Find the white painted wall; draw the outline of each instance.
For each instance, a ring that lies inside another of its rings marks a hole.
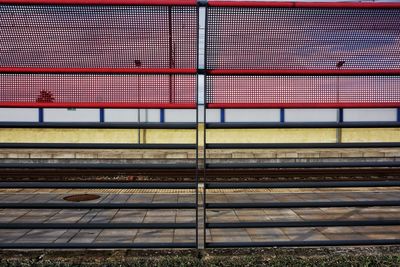
[[[338,110],[336,109],[287,109],[283,112],[285,112],[285,121],[288,122],[336,122],[338,117]]]
[[[250,121],[253,122],[279,122],[280,120],[280,110],[278,109],[226,109],[225,112],[225,122],[246,122]]]
[[[343,111],[343,115],[344,121],[396,121],[397,119],[397,110],[395,109],[344,109]]]
[[[105,109],[104,112],[104,121],[107,122],[137,122],[138,120],[138,110],[136,109]]]
[[[142,122],[160,122],[160,109],[141,109],[140,112],[140,117],[139,119],[138,113],[138,109],[105,109],[104,112],[104,121],[107,122],[138,122],[140,118],[141,123]]]
[[[33,122],[38,121],[39,117],[38,114],[38,110],[34,108],[0,108],[0,121],[7,122]]]
[[[45,122],[98,122],[99,120],[99,109],[44,109],[44,117],[43,117]]]

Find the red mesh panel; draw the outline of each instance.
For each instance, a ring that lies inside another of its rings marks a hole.
[[[396,107],[400,107],[400,76],[298,76],[207,76],[207,98],[206,100],[210,107],[220,108],[227,107],[343,107],[361,107],[365,106],[376,107],[392,106]]]
[[[62,68],[196,68],[197,26],[197,10],[195,6],[123,6],[87,5],[0,5],[0,67],[39,67]]]
[[[373,9],[373,3],[367,8],[290,8],[212,7],[208,8],[207,63],[207,69],[336,69],[336,64],[340,61],[346,61],[341,69],[400,69],[400,9]],[[242,5],[247,2],[239,1],[237,5]],[[219,1],[212,1],[215,6]],[[253,6],[261,5],[258,1]],[[336,7],[344,3],[336,3]],[[294,3],[287,3],[288,7]],[[309,7],[315,3],[308,3]]]
[[[192,108],[196,107],[196,75],[149,75],[103,74],[0,74],[0,106],[14,106],[71,107],[143,107],[166,108],[170,107],[177,108]]]

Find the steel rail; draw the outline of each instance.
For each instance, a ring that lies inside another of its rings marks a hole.
[[[364,187],[400,187],[400,181],[330,181],[320,182],[317,181],[313,182],[234,182],[210,182],[205,184],[206,189],[235,189],[258,188],[321,188],[347,188]],[[0,187],[1,189],[1,182]]]
[[[267,247],[303,247],[326,246],[359,246],[382,245],[396,245],[400,244],[400,239],[376,239],[372,240],[326,240],[304,241],[298,241],[294,240],[290,241],[282,241],[260,242],[207,242],[206,245],[207,248],[234,248]]]
[[[195,229],[197,224],[193,223],[170,223],[164,222],[166,223],[0,223],[0,229]]]
[[[43,189],[65,189],[63,188],[72,189],[194,189],[198,186],[196,183],[180,182],[181,183],[155,182],[55,182],[0,182],[0,188],[19,188],[24,189],[28,188]]]
[[[0,203],[0,208],[3,209],[196,209],[195,203]]]
[[[148,144],[142,144],[120,143],[0,143],[0,149],[196,149],[197,146],[194,144]]]
[[[68,128],[91,129],[134,129],[138,128],[143,129],[196,129],[197,125],[194,123],[148,123],[150,122],[142,123],[133,123],[101,122],[45,122],[41,123],[37,122],[0,122],[0,128],[58,128],[63,129]]]
[[[264,128],[268,128],[272,129],[279,128],[335,128],[391,128],[400,127],[400,122],[282,122],[270,122],[265,123],[255,122],[227,122],[225,123],[206,123],[206,127],[210,129],[235,129]]]
[[[400,142],[350,142],[346,143],[210,143],[206,144],[206,148],[213,149],[308,149],[319,148],[323,149],[328,148],[391,148],[400,147]],[[0,148],[3,146],[0,144]]]
[[[327,221],[319,220],[317,221],[285,221],[263,222],[217,222],[207,223],[206,226],[208,228],[228,229],[243,228],[290,228],[313,227],[336,227],[359,226],[391,226],[400,225],[400,220],[360,220],[338,221]]]

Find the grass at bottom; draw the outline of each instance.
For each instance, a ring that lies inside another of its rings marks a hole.
[[[111,257],[101,258],[103,257],[85,259],[85,257],[59,257],[49,258],[45,257],[10,257],[12,258],[2,257],[0,260],[0,266],[36,266],[40,267],[49,266],[102,266],[106,267],[123,266],[151,267],[155,266],[164,267],[170,266],[177,267],[216,266],[220,267],[229,266],[247,266],[251,267],[262,266],[274,267],[283,266],[319,266],[336,266],[341,267],[352,266],[400,266],[400,254],[396,255],[319,255],[315,256],[283,255],[275,255],[275,256],[259,254],[253,255],[207,255],[201,258],[194,255],[162,255],[151,257]]]

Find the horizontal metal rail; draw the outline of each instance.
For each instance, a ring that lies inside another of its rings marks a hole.
[[[147,243],[125,242],[115,242],[113,243],[0,243],[0,249],[131,249],[144,248],[142,249],[151,248],[196,248],[198,244],[190,242],[174,243],[174,242],[169,243],[151,242]]]
[[[228,182],[210,182],[205,184],[205,188],[210,189],[234,189],[257,188],[338,188],[351,187],[349,188],[358,187],[400,187],[400,181],[329,181],[321,182],[315,181],[317,182],[234,182],[236,183]],[[1,189],[1,182],[0,187]]]
[[[144,129],[197,129],[197,123],[152,123],[148,122],[144,123],[127,123],[107,122],[103,123],[99,122],[45,122],[41,123],[35,122],[0,122],[0,128],[68,128],[91,129],[138,129],[136,128]]]
[[[0,229],[196,229],[196,224],[194,223],[0,223]]]
[[[320,221],[285,221],[263,222],[233,222],[235,223],[227,222],[206,223],[207,228],[244,228],[281,228],[314,227],[334,227],[357,226],[389,226],[400,225],[400,220],[365,220],[335,221]]]
[[[0,143],[0,149],[62,149],[196,149],[196,144],[141,144],[119,143]]]
[[[21,108],[98,108],[121,109],[196,109],[196,104],[191,102],[185,103],[152,103],[148,102],[144,103],[140,102],[119,103],[101,102],[0,102],[0,107]]]
[[[0,208],[3,209],[196,209],[196,203],[0,203]]]
[[[310,103],[210,103],[206,105],[208,109],[263,109],[299,108],[299,109],[306,108],[321,108],[319,109],[346,108],[352,109],[359,108],[400,108],[400,101],[398,102],[342,102]]]
[[[332,148],[385,148],[400,147],[400,142],[352,142],[350,143],[210,143],[206,144],[206,148],[211,149],[272,149],[297,149]],[[2,148],[2,144],[0,144],[0,148]]]
[[[21,67],[0,67],[0,73],[19,74],[95,74],[99,75],[103,74],[112,75],[125,75],[130,74],[135,75],[148,74],[152,75],[157,74],[164,74],[168,75],[179,74],[197,74],[197,70],[195,69],[164,68],[43,68]],[[0,0],[1,5],[4,0]],[[88,0],[83,1],[89,2]]]
[[[206,127],[212,129],[226,129],[233,128],[231,129],[266,128],[272,128],[270,129],[279,128],[335,128],[391,128],[400,127],[400,122],[337,122],[269,122],[265,123],[257,122],[227,122],[225,123],[206,123]]]
[[[235,248],[242,247],[240,248],[259,247],[301,247],[324,246],[357,246],[380,245],[396,245],[400,244],[400,239],[377,239],[367,240],[361,239],[363,240],[326,240],[304,241],[298,241],[294,240],[290,241],[282,241],[260,242],[207,242],[206,245],[207,248]]]
[[[278,208],[278,209],[285,208],[316,208],[345,207],[359,207],[390,206],[400,206],[400,200],[392,200],[388,201],[333,201],[295,202],[281,202],[247,203],[206,203],[206,208],[213,209],[253,209],[251,208],[257,209],[261,208],[265,209]]]
[[[351,9],[383,9],[400,8],[400,4],[398,3],[366,2],[303,2],[283,1],[279,2],[259,1],[243,1],[221,0],[208,0],[208,5],[211,7],[226,7],[259,8],[321,8],[325,8],[332,9],[330,8]]]
[[[109,0],[105,1],[99,0],[0,0],[0,4],[4,4],[37,5],[141,5],[148,6],[152,5],[157,6],[185,6],[196,5],[197,1],[193,0]]]
[[[249,76],[400,76],[400,69],[212,69],[205,72],[209,75],[218,76],[242,76],[240,75]],[[400,5],[397,5],[399,9]]]
[[[103,163],[0,163],[0,169],[103,169],[108,170],[115,169],[119,170],[130,169],[193,169],[197,167],[195,163],[180,163],[158,164],[154,164],[148,163],[138,164],[124,163],[126,164]]]
[[[72,189],[196,189],[197,185],[196,183],[182,182],[177,183],[157,182],[96,182],[55,182],[0,182],[0,188],[22,188],[53,189],[65,189],[63,188]]]
[[[379,162],[373,161],[375,162],[294,162],[272,163],[207,163],[205,167],[212,169],[232,169],[255,168],[261,169],[280,168],[368,168],[391,167],[400,167],[400,161],[385,161]]]

